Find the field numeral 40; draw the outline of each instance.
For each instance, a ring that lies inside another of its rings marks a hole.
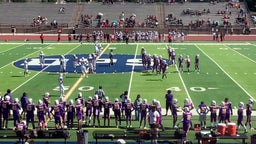
[[[207,88],[201,87],[191,87],[189,88],[191,91],[198,92],[203,92],[207,90]],[[166,90],[178,91],[176,92],[183,90],[179,87],[171,87]]]

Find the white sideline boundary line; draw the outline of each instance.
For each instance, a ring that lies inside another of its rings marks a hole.
[[[134,61],[133,64],[130,78],[128,90],[128,97],[130,97],[130,93],[132,84],[134,71],[135,66],[134,62],[135,63]],[[136,44],[136,48],[134,56],[134,59],[136,59],[138,48],[138,44]]]
[[[207,54],[196,44],[195,43],[195,47],[196,47],[205,55],[213,62],[228,76],[234,83],[238,86],[251,98],[255,101],[254,97],[251,97],[253,96],[249,94],[240,84],[227,73],[219,64],[215,61]]]
[[[21,84],[13,90],[11,91],[14,92],[21,87],[27,83],[41,73],[46,69],[50,67],[52,65],[49,65],[47,66],[37,73],[27,80]],[[80,46],[81,45],[77,45],[77,46],[73,48],[66,53],[63,55],[65,55],[76,49],[76,48]],[[52,45],[50,45],[46,47],[44,48],[46,48],[50,46]]]

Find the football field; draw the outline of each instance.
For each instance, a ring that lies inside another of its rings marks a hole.
[[[255,79],[256,75],[256,43],[242,43],[238,42],[216,43],[201,43],[175,43],[171,44],[165,43],[136,43],[126,44],[112,43],[110,44],[102,43],[103,50],[97,61],[97,68],[95,74],[88,74],[88,77],[82,77],[80,67],[77,67],[78,73],[74,73],[72,55],[76,54],[79,58],[86,57],[95,51],[93,43],[79,44],[81,43],[47,43],[43,44],[37,43],[0,43],[0,77],[1,81],[0,86],[0,90],[3,96],[7,89],[11,89],[14,98],[20,98],[23,92],[27,93],[29,98],[32,98],[34,103],[37,104],[38,100],[43,98],[44,92],[49,92],[51,96],[51,105],[53,105],[55,99],[59,99],[60,93],[58,88],[59,66],[59,59],[60,55],[64,55],[67,60],[67,72],[64,76],[65,96],[65,100],[75,99],[78,93],[82,92],[85,99],[91,96],[93,97],[95,92],[99,86],[102,86],[106,94],[112,102],[116,98],[120,98],[121,93],[127,90],[133,102],[139,93],[143,99],[147,99],[149,104],[154,99],[159,100],[165,110],[165,95],[168,89],[171,89],[180,106],[183,106],[183,102],[185,98],[191,99],[196,108],[203,100],[208,106],[213,99],[219,104],[227,97],[232,103],[234,109],[238,107],[239,102],[247,103],[250,98],[254,100],[256,99]],[[185,57],[189,54],[191,61],[191,69],[189,73],[184,62],[184,72],[180,73],[176,65],[169,65],[167,74],[167,78],[162,79],[162,75],[150,70],[146,71],[141,63],[141,50],[143,46],[146,50],[147,54],[161,56],[168,61],[167,47],[170,46],[176,51],[176,60],[180,54]],[[46,57],[45,62],[45,67],[41,69],[38,58],[40,51],[43,51]],[[25,58],[29,58],[29,75],[24,77],[23,63]],[[200,58],[200,72],[194,71],[194,59],[197,54]],[[109,53],[112,48],[114,55],[114,65],[109,67]]]
[[[60,55],[65,55],[67,62],[67,73],[64,77],[66,100],[73,99],[77,97],[78,92],[83,92],[83,97],[86,98],[93,95],[101,84],[107,96],[109,96],[111,101],[119,97],[123,91],[128,90],[133,101],[138,93],[143,98],[147,98],[149,103],[153,99],[159,100],[164,108],[165,102],[165,95],[167,90],[171,89],[178,100],[182,105],[185,98],[189,98],[196,106],[202,101],[209,105],[211,100],[215,100],[218,104],[227,97],[232,103],[235,108],[240,101],[247,103],[249,98],[255,99],[255,87],[256,65],[256,45],[252,43],[175,43],[170,45],[176,52],[176,61],[181,54],[185,57],[189,54],[191,61],[191,71],[187,72],[186,66],[184,63],[184,73],[179,73],[176,65],[169,65],[167,75],[167,79],[162,79],[161,74],[157,74],[151,70],[145,71],[141,63],[141,55],[140,57],[141,48],[144,47],[148,54],[161,56],[168,61],[167,44],[160,43],[120,44],[103,44],[103,51],[97,62],[97,67],[96,74],[89,74],[87,78],[81,77],[80,68],[77,67],[78,73],[73,73],[73,64],[72,55],[76,54],[78,58],[85,57],[94,52],[94,44],[79,44],[75,43],[71,44],[57,44],[53,43],[45,44],[14,44],[1,44],[0,53],[1,57],[0,66],[0,74],[1,80],[0,89],[3,95],[7,89],[11,89],[14,97],[20,98],[22,92],[27,92],[29,97],[33,98],[35,104],[38,99],[42,98],[45,92],[50,92],[52,101],[59,98],[58,86],[59,68],[59,59]],[[45,67],[41,70],[38,57],[41,50],[46,54]],[[29,58],[29,76],[24,77],[23,63],[25,58]],[[194,71],[194,59],[195,55],[200,55],[200,72]],[[109,61],[108,54],[111,48],[114,52],[114,66],[109,67]]]

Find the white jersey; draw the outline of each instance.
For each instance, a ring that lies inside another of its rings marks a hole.
[[[157,122],[157,118],[161,116],[160,115],[158,111],[153,111],[155,112],[150,111],[149,114],[149,124],[156,124]]]
[[[24,60],[24,71],[28,71],[28,60]]]
[[[40,64],[44,64],[45,62],[45,57],[44,53],[40,53],[39,56],[39,60]]]

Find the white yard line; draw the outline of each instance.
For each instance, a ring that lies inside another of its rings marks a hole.
[[[183,86],[188,97],[188,98],[190,101],[190,102],[194,103],[193,102],[189,93],[183,79],[180,72],[179,71],[179,70],[176,64],[175,63],[175,67],[178,72],[178,74],[182,83]]]
[[[224,44],[224,46],[231,50],[235,52],[241,56],[254,63],[256,63],[256,61],[253,60],[246,56],[242,54],[230,47]]]
[[[181,73],[180,73],[178,68],[176,64],[175,65],[176,71],[177,71],[180,79],[184,88],[186,93],[189,100],[189,101],[193,103],[193,102],[189,93],[186,86],[184,81],[181,75]],[[166,47],[168,47],[167,45]]]
[[[47,66],[37,73],[27,80],[21,84],[13,90],[11,91],[14,92],[21,87],[27,83],[38,75],[51,66],[52,65],[49,65]],[[65,55],[76,49],[76,48],[80,46],[81,45],[79,45],[75,47],[66,53],[63,55]],[[51,45],[47,46],[48,47]]]
[[[128,90],[128,97],[130,97],[130,93],[132,84],[133,77],[135,65],[135,62],[133,62],[133,64],[130,78]],[[136,48],[134,56],[134,61],[136,59],[138,48],[138,44],[136,44]]]
[[[194,45],[205,55],[213,62],[228,76],[231,80],[245,92],[249,97],[255,101],[254,97],[245,90],[240,84],[227,73],[219,64],[206,53],[198,46],[197,45],[197,44]]]

